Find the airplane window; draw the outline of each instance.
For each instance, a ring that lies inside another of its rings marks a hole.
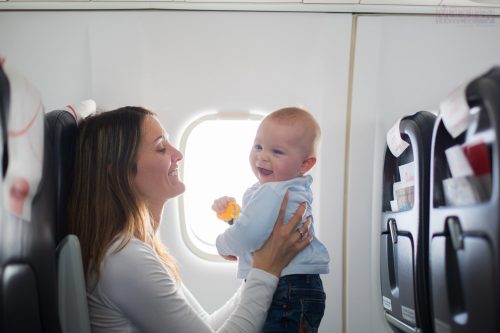
[[[235,198],[240,205],[244,191],[256,181],[250,167],[248,158],[257,128],[263,116],[249,112],[241,113],[220,113],[204,116],[191,123],[182,135],[180,147],[184,155],[184,160],[180,167],[181,176],[186,186],[186,193],[179,199],[181,228],[183,238],[188,247],[197,255],[208,260],[221,260],[217,253],[215,245],[216,237],[228,227],[226,223],[218,219],[211,207],[214,200],[222,196],[230,196]]]

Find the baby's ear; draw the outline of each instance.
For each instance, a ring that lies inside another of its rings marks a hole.
[[[316,161],[316,157],[309,157],[304,160],[300,169],[301,174],[305,174],[306,173],[315,165]]]

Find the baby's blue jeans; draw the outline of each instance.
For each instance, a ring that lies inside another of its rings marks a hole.
[[[317,333],[321,321],[324,314],[326,297],[319,274],[295,274],[281,277],[276,290],[274,294],[272,303],[265,323],[262,332],[265,333]]]

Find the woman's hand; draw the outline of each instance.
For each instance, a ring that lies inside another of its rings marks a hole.
[[[254,253],[253,262],[253,267],[261,269],[279,277],[282,271],[294,257],[308,245],[309,245],[313,237],[308,233],[310,222],[309,218],[300,229],[296,229],[301,221],[307,205],[303,203],[299,206],[294,215],[287,224],[284,224],[285,209],[288,202],[288,191],[285,195],[280,208],[279,214],[272,232],[270,236],[261,248]]]

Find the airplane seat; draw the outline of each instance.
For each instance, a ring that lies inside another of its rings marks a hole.
[[[49,144],[54,165],[56,194],[55,207],[56,216],[55,223],[55,235],[57,245],[67,234],[67,211],[68,200],[72,183],[73,175],[75,152],[76,138],[78,130],[76,121],[73,115],[65,110],[55,110],[45,114],[45,125]]]
[[[7,117],[9,101],[9,84],[6,76],[3,70],[2,65],[2,60],[0,57],[0,132],[0,152],[1,164],[0,166],[2,171],[1,175],[3,176],[6,170],[6,166],[7,160],[4,160],[4,145],[7,141]],[[0,190],[0,199],[2,194]],[[8,156],[5,154],[5,158]]]
[[[51,158],[48,158],[49,146],[46,142],[43,116],[44,112],[40,96],[35,87],[30,82],[0,59],[0,106],[2,126],[3,153],[0,213],[0,331],[8,333],[13,332],[46,332],[61,333],[58,315],[56,269],[56,244],[54,228],[54,220],[55,212],[53,208],[55,200],[54,175]]]
[[[440,106],[440,113],[433,131],[431,162],[431,188],[429,222],[429,248],[431,305],[435,333],[443,332],[458,333],[467,332],[500,333],[500,237],[500,166],[499,162],[500,150],[499,140],[500,136],[500,66],[495,66],[452,91]]]
[[[429,221],[429,193],[430,147],[433,129],[436,117],[432,112],[420,111],[412,115],[407,115],[396,122],[387,135],[387,142],[384,158],[382,192],[382,204],[380,246],[380,268],[382,301],[385,317],[394,332],[431,332],[432,328],[430,308],[428,278],[429,267],[427,252]]]
[[[46,127],[50,144],[53,150],[54,167],[56,175],[56,238],[58,242],[57,251],[59,317],[62,331],[70,333],[90,333],[90,326],[86,293],[85,277],[84,273],[79,240],[76,235],[68,234],[67,207],[72,184],[74,166],[76,142],[78,131],[78,121],[83,114],[95,111],[95,103],[91,101],[84,101],[73,106],[69,105],[62,109],[49,112],[45,115]]]
[[[90,333],[90,323],[88,309],[85,279],[81,254],[80,244],[77,236],[69,233],[58,246],[58,274],[59,296],[59,314],[61,326],[64,333]]]
[[[0,57],[0,119],[1,125],[0,146],[3,163],[0,200],[0,332],[42,332],[59,333],[64,332],[85,333],[90,332],[83,268],[78,240],[75,235],[67,235],[66,209],[73,176],[74,155],[77,132],[77,115],[67,112],[75,110],[58,110],[45,114],[40,95],[34,86],[20,74],[11,68]]]

